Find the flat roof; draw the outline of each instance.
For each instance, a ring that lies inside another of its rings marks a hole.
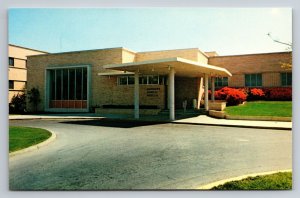
[[[40,52],[48,54],[49,52],[38,50],[31,48],[20,46],[12,44],[8,44],[9,46],[16,47],[29,50],[34,51]]]
[[[175,76],[194,77],[201,77],[205,74],[208,74],[212,76],[219,76],[228,77],[233,75],[229,71],[224,68],[212,65],[199,63],[199,62],[192,61],[178,57],[172,57],[174,58],[159,59],[147,61],[134,62],[118,64],[112,64],[104,65],[103,68],[107,69],[120,71],[127,72],[135,72],[137,71],[142,74],[154,74],[167,75],[169,72],[169,68],[172,67],[175,69]]]

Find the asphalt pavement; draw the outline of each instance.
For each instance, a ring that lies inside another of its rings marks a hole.
[[[171,189],[194,189],[205,184],[224,179],[252,173],[288,169],[292,169],[292,132],[288,130],[280,130],[211,126],[168,123],[140,122],[105,119],[98,120],[10,120],[10,125],[37,127],[44,128],[56,133],[57,137],[55,141],[46,146],[34,151],[15,156],[9,159],[9,184],[11,190],[124,190]]]

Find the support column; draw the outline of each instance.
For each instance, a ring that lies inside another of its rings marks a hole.
[[[208,74],[205,74],[205,110],[208,111]]]
[[[139,119],[139,73],[137,70],[134,74],[134,79],[135,77],[134,83],[135,81],[134,88],[134,117],[135,119]]]
[[[215,91],[215,77],[212,77],[211,80],[211,99],[214,103],[215,99],[215,95],[214,97]]]
[[[168,91],[169,97],[168,95],[169,112],[169,117],[171,121],[175,120],[175,93],[174,89],[175,87],[174,83],[175,77],[175,73],[174,68],[171,67],[169,72],[169,76],[168,81],[169,79],[168,87]]]

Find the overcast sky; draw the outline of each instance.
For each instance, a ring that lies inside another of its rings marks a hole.
[[[216,51],[221,55],[257,53],[285,51],[287,46],[272,41],[267,35],[270,32],[274,38],[287,43],[292,42],[292,10],[288,8],[170,8],[107,8],[100,9],[9,9],[9,43],[50,52],[58,52],[84,50],[118,47],[124,47],[136,51],[145,51],[186,48],[198,48],[203,51]]]

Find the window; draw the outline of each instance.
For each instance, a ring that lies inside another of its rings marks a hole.
[[[291,86],[292,84],[292,73],[288,72],[284,73],[281,73],[281,85],[284,86]]]
[[[228,86],[228,77],[219,77],[215,78],[215,87],[223,87]]]
[[[9,89],[14,89],[14,81],[13,80],[9,80]]]
[[[50,108],[85,108],[87,107],[86,103],[87,97],[88,84],[87,67],[77,67],[75,68],[54,69],[48,70],[49,78],[49,90]]]
[[[262,86],[262,74],[245,74],[245,86],[248,87],[257,87]]]
[[[165,78],[161,76],[155,75],[144,75],[139,77],[139,84],[150,85],[156,85],[158,84],[163,85],[165,81]],[[118,79],[118,85],[133,85],[134,83],[134,76],[119,76]]]
[[[9,66],[14,66],[14,58],[10,57],[9,58]]]

